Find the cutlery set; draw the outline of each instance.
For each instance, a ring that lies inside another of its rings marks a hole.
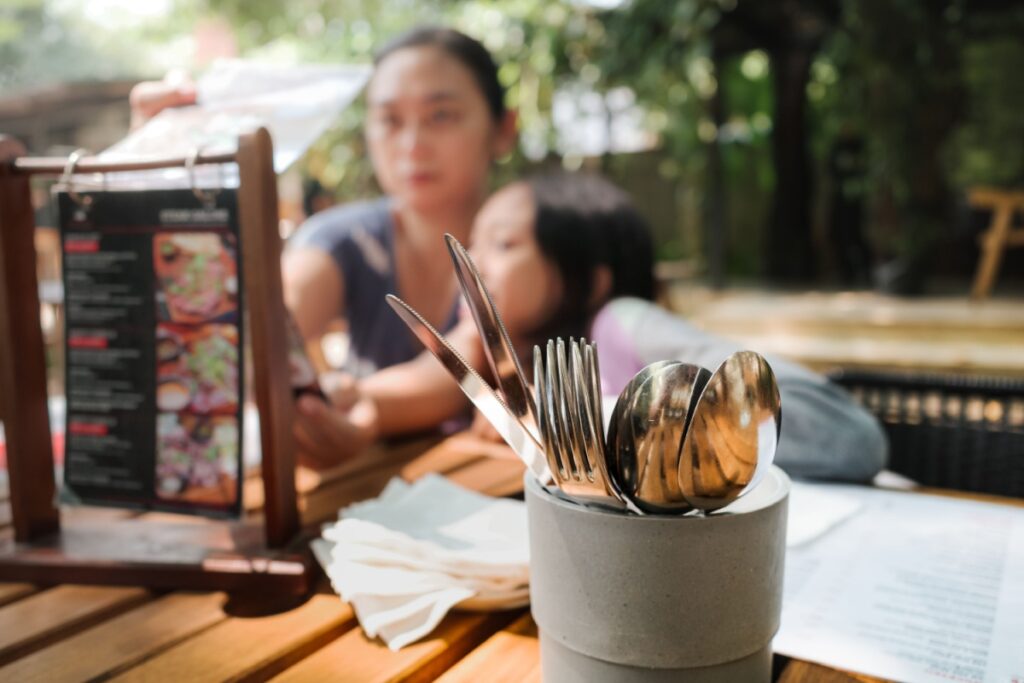
[[[771,465],[778,442],[781,419],[780,397],[774,374],[765,359],[750,350],[733,353],[713,373],[699,366],[675,361],[654,362],[637,373],[618,396],[606,431],[596,344],[584,340],[549,340],[544,348],[534,347],[533,389],[528,385],[508,334],[476,268],[463,246],[451,235],[444,236],[461,287],[478,328],[489,367],[500,392],[495,391],[439,332],[397,296],[388,295],[387,302],[456,380],[462,390],[545,487],[553,480],[562,493],[580,504],[646,514],[702,514],[720,509],[755,487]]]

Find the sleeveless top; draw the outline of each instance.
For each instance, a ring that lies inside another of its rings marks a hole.
[[[400,296],[395,273],[394,242],[394,222],[389,198],[381,198],[331,208],[309,218],[289,240],[289,248],[309,247],[321,249],[332,257],[343,275],[345,297],[344,308],[349,329],[350,345],[344,369],[358,377],[363,377],[383,368],[410,360],[425,349],[385,301],[385,295],[391,293]],[[454,326],[458,317],[458,301],[454,300],[450,313],[441,331],[445,332]]]

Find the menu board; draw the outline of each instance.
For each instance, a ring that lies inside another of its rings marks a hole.
[[[62,235],[66,328],[66,447],[63,498],[68,501],[234,516],[240,512],[243,374],[241,310],[242,298],[236,191],[222,190],[209,202],[201,202],[189,189],[91,193],[86,207],[64,192],[57,193]]]

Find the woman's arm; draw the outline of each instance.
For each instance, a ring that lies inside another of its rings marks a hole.
[[[302,337],[307,341],[318,338],[325,332],[330,322],[340,315],[344,315],[345,287],[342,273],[335,259],[326,251],[313,247],[299,247],[286,250],[282,258],[282,275],[285,305],[291,311]]]

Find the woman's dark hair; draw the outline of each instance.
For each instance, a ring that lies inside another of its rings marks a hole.
[[[480,88],[495,121],[499,121],[506,115],[505,90],[498,78],[498,69],[490,53],[480,42],[454,29],[443,27],[424,26],[414,28],[391,39],[376,51],[373,62],[376,67],[393,53],[406,48],[429,46],[440,48],[468,68]]]
[[[591,300],[595,284],[594,275],[596,268],[603,265],[609,268],[612,280],[608,298],[630,296],[653,300],[655,295],[653,244],[648,224],[635,208],[627,193],[600,176],[588,173],[554,173],[535,176],[527,181],[535,201],[535,236],[541,251],[556,267],[562,279],[564,293],[558,312],[535,334],[542,339],[585,335],[588,321],[594,312]]]

